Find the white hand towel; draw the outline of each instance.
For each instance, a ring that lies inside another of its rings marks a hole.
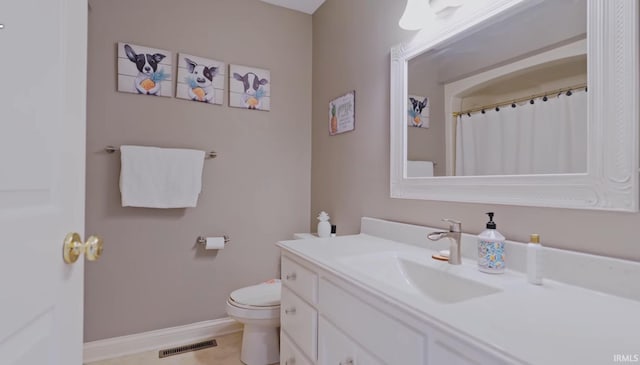
[[[434,173],[434,166],[432,161],[415,161],[407,160],[407,177],[432,177]]]
[[[121,153],[121,164],[120,187],[123,207],[173,208],[196,207],[198,198],[202,185],[202,174],[205,152],[196,150],[159,148],[155,147],[127,146],[122,145],[120,149]]]

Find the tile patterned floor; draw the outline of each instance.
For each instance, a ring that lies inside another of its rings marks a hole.
[[[89,363],[85,365],[243,365],[240,359],[241,337],[243,333],[239,332],[231,335],[215,337],[219,346],[215,347],[173,356],[161,359],[158,358],[158,351],[151,351],[103,361]]]

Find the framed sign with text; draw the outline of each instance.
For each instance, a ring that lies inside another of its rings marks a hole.
[[[355,130],[355,90],[334,99],[329,104],[329,135],[335,135]]]

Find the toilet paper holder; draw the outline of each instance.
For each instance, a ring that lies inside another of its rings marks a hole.
[[[206,245],[206,242],[207,240],[205,236],[201,236],[197,237],[197,243],[202,245]],[[224,242],[225,246],[230,242],[230,238],[228,235],[224,235]]]

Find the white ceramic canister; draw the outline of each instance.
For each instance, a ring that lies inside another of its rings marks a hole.
[[[323,238],[330,237],[331,231],[331,225],[329,221],[330,217],[329,216],[326,212],[322,211],[317,218],[319,221],[317,228],[317,233],[319,237]]]

